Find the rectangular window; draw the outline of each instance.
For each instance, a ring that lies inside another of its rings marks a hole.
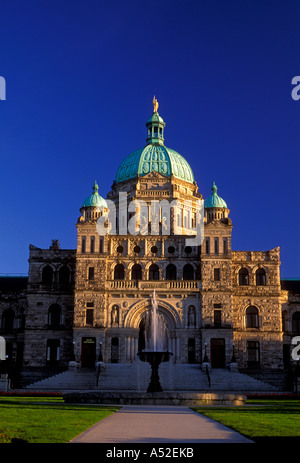
[[[206,238],[205,242],[206,250],[206,254],[208,254],[209,256],[210,252],[210,239],[208,238]]]
[[[81,240],[81,252],[84,253],[86,252],[86,238],[84,235]]]
[[[220,281],[220,268],[215,268],[214,271],[214,281]]]
[[[217,238],[215,238],[214,242],[215,254],[218,255],[219,253],[219,239]]]
[[[86,324],[89,325],[93,325],[94,317],[94,309],[87,309],[86,312]]]
[[[89,307],[94,307],[94,302],[93,301],[91,302],[87,302],[86,306]]]
[[[229,239],[225,238],[223,240],[223,252],[226,256],[228,253],[228,240]]]
[[[93,253],[95,252],[95,237],[93,236],[91,236],[90,241],[90,252]]]
[[[249,368],[254,367],[254,368],[259,367],[260,361],[260,353],[259,342],[257,341],[248,341],[247,344],[247,364]]]
[[[103,237],[100,237],[99,242],[99,253],[103,253]]]
[[[89,281],[94,280],[94,267],[89,267],[88,272],[88,279],[91,280]]]
[[[58,339],[48,339],[47,342],[47,362],[50,363],[56,363],[59,361],[60,357],[60,340]]]
[[[214,310],[214,327],[221,327],[221,310]]]

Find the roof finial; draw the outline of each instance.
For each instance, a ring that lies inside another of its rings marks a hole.
[[[98,193],[98,189],[99,189],[96,179],[95,182],[93,186],[93,194]]]
[[[153,99],[154,112],[157,112],[159,105],[157,99],[156,100],[155,95]]]

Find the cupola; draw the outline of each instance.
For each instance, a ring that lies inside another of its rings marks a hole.
[[[79,220],[82,221],[97,220],[103,213],[103,212],[107,210],[107,204],[104,198],[100,196],[98,192],[99,188],[96,180],[92,188],[92,194],[86,198],[80,210],[82,215]]]
[[[163,145],[164,143],[164,131],[165,123],[164,121],[157,111],[159,105],[157,100],[154,95],[153,102],[154,109],[152,115],[146,123],[147,130],[148,132],[146,141],[147,145],[150,144],[156,144]]]
[[[211,190],[211,195],[204,201],[205,215],[207,222],[214,220],[219,220],[228,218],[229,210],[226,203],[217,193],[218,189],[214,181]]]

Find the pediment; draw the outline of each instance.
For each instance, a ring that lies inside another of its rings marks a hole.
[[[140,181],[146,180],[147,181],[155,179],[157,182],[157,180],[161,180],[164,181],[169,180],[169,177],[164,175],[159,172],[155,171],[151,172],[149,172],[149,173],[140,177]]]

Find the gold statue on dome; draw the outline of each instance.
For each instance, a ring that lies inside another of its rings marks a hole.
[[[156,100],[155,95],[153,99],[154,112],[157,112],[159,105],[157,99]]]

